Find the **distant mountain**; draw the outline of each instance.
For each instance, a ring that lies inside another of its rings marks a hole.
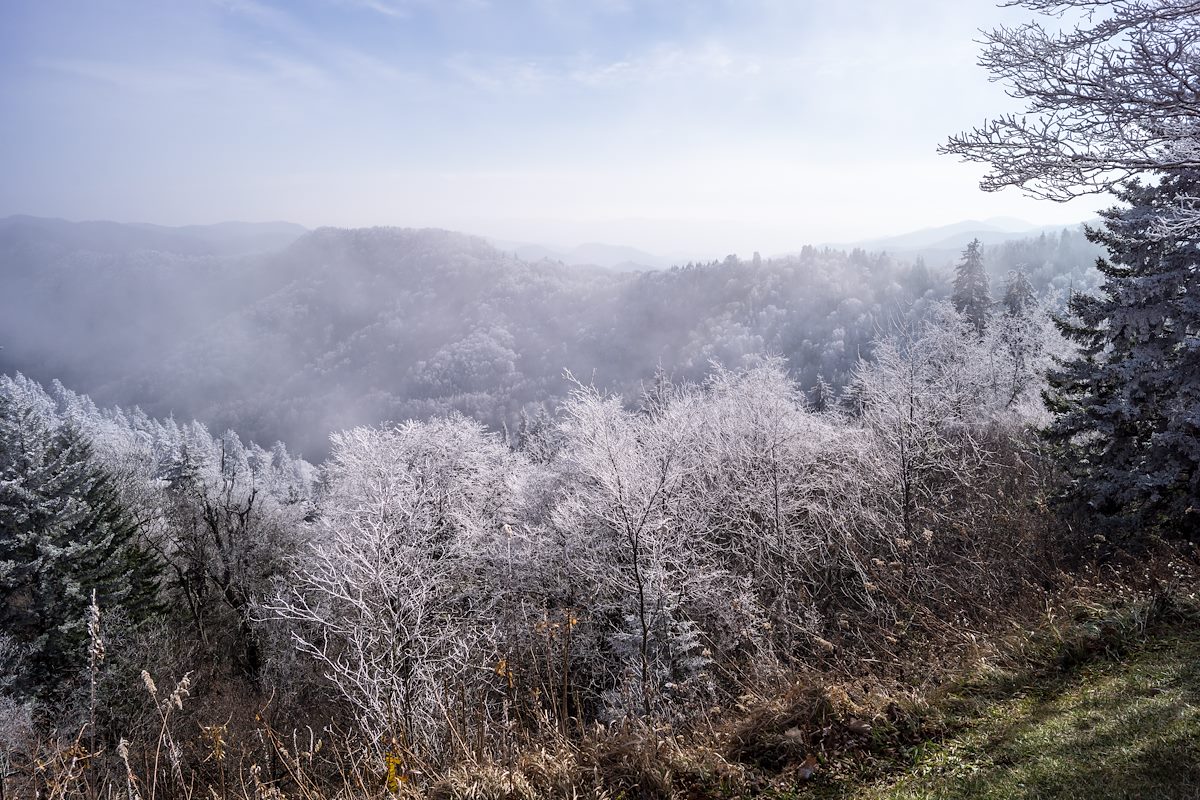
[[[0,371],[19,369],[44,382],[56,378],[88,390],[140,371],[166,357],[174,348],[212,323],[270,291],[276,278],[262,269],[263,255],[289,245],[306,232],[302,227],[285,223],[234,223],[176,228],[108,222],[76,222],[14,215],[0,221]]]
[[[286,246],[308,231],[302,226],[284,222],[254,223],[232,222],[174,227],[137,223],[128,224],[105,221],[73,222],[61,219],[17,215],[0,219],[0,236],[7,245],[19,240],[27,247],[49,246],[63,251],[82,250],[98,252],[160,251],[185,256],[216,255],[225,256],[276,250]]]
[[[1034,227],[1015,219],[1011,228],[1003,227],[999,220],[986,221],[968,220],[955,223],[892,236],[872,239],[841,246],[860,247],[872,251],[904,252],[942,246],[946,243],[959,241],[968,242],[974,238],[985,238],[997,241],[1009,236],[1016,237],[1023,236]]]
[[[165,229],[179,236],[191,238],[208,246],[213,254],[235,255],[245,253],[274,251],[286,247],[309,231],[304,226],[280,221],[261,223],[250,223],[233,221],[201,226],[185,226]],[[153,229],[157,226],[147,226]]]
[[[500,250],[513,253],[519,258],[531,262],[543,260],[558,261],[570,266],[597,266],[620,271],[639,271],[668,268],[674,264],[670,259],[628,246],[599,243],[586,243],[569,248],[557,248],[535,243],[517,242],[493,239],[489,241]]]
[[[318,229],[273,252],[215,256],[203,237],[149,227],[11,219],[0,229],[0,372],[22,371],[45,383],[57,377],[106,405],[140,405],[153,415],[200,419],[219,431],[229,427],[259,442],[280,439],[318,458],[325,450],[328,432],[350,426],[460,411],[497,426],[519,427],[521,412],[552,404],[570,388],[564,369],[634,401],[660,365],[680,378],[700,379],[716,360],[730,365],[762,353],[785,353],[798,377],[810,385],[819,373],[835,384],[843,382],[859,354],[867,352],[880,324],[932,290],[928,278],[892,261],[824,252],[754,264],[731,258],[700,267],[635,272],[521,259],[473,236],[438,230],[376,229]],[[644,257],[622,248],[600,248],[588,259]]]
[[[632,247],[595,243],[585,243],[574,248],[567,253],[565,260],[571,264],[590,264],[623,270],[661,269],[672,265],[669,260]]]
[[[1030,232],[1038,230],[1039,226],[1032,224],[1025,220],[1019,218],[998,216],[989,218],[983,221],[986,224],[1006,231],[1017,232],[1017,231]]]
[[[886,252],[895,256],[914,258],[920,256],[932,266],[940,267],[955,262],[970,241],[977,239],[986,247],[1043,235],[1059,235],[1064,229],[1076,233],[1083,224],[1037,226],[1015,218],[998,217],[982,221],[969,220],[887,237],[827,245],[839,249],[861,249],[871,252]]]

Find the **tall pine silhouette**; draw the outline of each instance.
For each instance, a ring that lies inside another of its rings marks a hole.
[[[962,259],[956,267],[952,298],[956,310],[963,315],[979,334],[983,333],[987,325],[990,313],[991,300],[989,294],[989,280],[984,266],[981,242],[976,238],[968,244],[962,255]]]
[[[1196,236],[1162,236],[1155,223],[1178,206],[1180,198],[1200,195],[1200,171],[1183,171],[1163,176],[1156,185],[1133,181],[1115,193],[1128,207],[1103,211],[1103,229],[1088,231],[1089,238],[1106,246],[1111,255],[1097,264],[1105,279],[1098,295],[1076,294],[1069,302],[1070,317],[1059,321],[1061,330],[1080,347],[1080,354],[1052,374],[1048,403],[1059,414],[1047,434],[1064,449],[1063,463],[1071,479],[1067,499],[1111,529],[1136,535],[1148,529],[1194,537],[1200,528],[1200,253]]]

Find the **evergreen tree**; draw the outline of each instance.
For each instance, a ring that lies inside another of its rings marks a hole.
[[[1019,317],[1029,309],[1035,306],[1037,301],[1035,292],[1032,285],[1023,269],[1017,269],[1010,272],[1006,280],[1005,293],[1001,302],[1007,315],[1014,317]]]
[[[918,254],[904,279],[904,283],[914,298],[924,297],[928,292],[936,287],[936,281],[929,269],[924,258]]]
[[[811,410],[818,413],[822,413],[830,409],[835,405],[836,401],[832,387],[825,380],[822,376],[818,375],[816,383],[811,393],[809,406]]]
[[[864,390],[860,374],[856,372],[850,379],[840,397],[840,407],[845,413],[854,418],[858,418],[862,416],[865,401]]]
[[[1130,532],[1153,528],[1178,535],[1194,535],[1200,527],[1200,280],[1198,235],[1161,237],[1155,225],[1181,198],[1200,194],[1200,171],[1182,171],[1166,175],[1150,186],[1133,180],[1116,193],[1129,207],[1106,210],[1102,230],[1089,230],[1089,238],[1106,246],[1111,256],[1097,264],[1105,279],[1099,295],[1076,294],[1069,302],[1070,317],[1059,322],[1062,332],[1080,347],[1079,355],[1052,374],[1048,401],[1058,416],[1048,435],[1065,449],[1064,465],[1073,481],[1066,495],[1080,509],[1087,509],[1112,528]]]
[[[27,669],[16,681],[17,691],[46,699],[63,690],[86,658],[86,611],[93,589],[99,604],[106,609],[121,609],[134,622],[157,610],[157,561],[137,543],[138,524],[122,504],[108,474],[94,463],[90,446],[77,429],[69,424],[52,425],[37,408],[17,397],[0,393],[0,629],[28,650]]]
[[[982,334],[987,324],[991,302],[989,294],[989,281],[984,266],[981,242],[976,238],[969,243],[962,255],[962,260],[956,267],[952,298],[956,310],[966,318],[978,334]]]

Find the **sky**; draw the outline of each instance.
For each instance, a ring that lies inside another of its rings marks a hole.
[[[595,240],[691,257],[787,252],[807,243],[853,241],[971,219],[1014,216],[1040,225],[1089,219],[1106,202],[1090,197],[1065,205],[977,189],[982,168],[935,153],[945,137],[1018,105],[976,65],[981,30],[1025,20],[1029,13],[976,0],[198,0],[5,0],[0,10],[0,213],[180,225],[235,220],[287,220],[305,225],[443,227],[505,239],[569,246]]]

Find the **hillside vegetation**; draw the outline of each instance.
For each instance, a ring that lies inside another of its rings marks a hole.
[[[302,236],[281,251],[253,252],[239,239],[220,247],[198,244],[194,237],[129,226],[57,223],[15,218],[0,225],[0,259],[5,277],[0,306],[0,371],[21,371],[44,382],[58,379],[106,404],[142,407],[153,415],[195,419],[264,443],[280,440],[316,459],[328,453],[328,433],[351,426],[460,411],[498,430],[553,407],[571,389],[563,370],[633,402],[660,368],[676,380],[701,380],[716,361],[735,368],[749,355],[783,355],[790,373],[807,392],[821,379],[839,390],[877,337],[924,314],[929,302],[949,296],[947,272],[879,254],[811,249],[780,259],[726,260],[654,272],[625,273],[516,259],[473,237],[429,229],[319,230]],[[1089,285],[1097,249],[1076,232],[1000,245],[986,259],[998,290],[1010,270],[1021,267],[1041,294]]]

